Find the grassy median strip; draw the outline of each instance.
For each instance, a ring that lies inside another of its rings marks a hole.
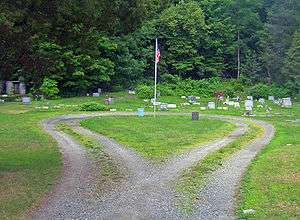
[[[80,123],[85,127],[109,137],[113,138],[123,145],[131,147],[146,157],[153,159],[160,159],[165,158],[173,154],[178,154],[192,148],[203,144],[215,139],[223,137],[229,134],[234,129],[234,125],[225,121],[202,118],[198,121],[192,121],[191,117],[183,116],[157,116],[155,119],[153,116],[137,117],[130,116],[128,117],[102,117],[84,120]]]
[[[69,135],[79,142],[81,145],[89,149],[91,149],[91,151],[89,151],[96,161],[100,168],[99,170],[100,170],[98,181],[98,190],[100,191],[104,190],[104,187],[108,184],[112,184],[118,182],[122,176],[117,166],[110,157],[104,150],[102,144],[97,141],[93,139],[83,135],[75,131],[66,123],[61,122],[57,126],[59,130]]]
[[[185,171],[179,180],[176,184],[176,189],[180,196],[178,206],[183,213],[183,214],[188,215],[192,214],[195,208],[194,204],[195,205],[199,199],[198,196],[199,189],[204,182],[206,177],[222,165],[224,161],[234,153],[246,146],[248,144],[263,133],[263,128],[254,124],[249,122],[249,131],[221,149],[217,151],[213,152],[208,155],[200,162],[194,166],[189,169]]]
[[[251,165],[243,180],[240,193],[240,203],[237,210],[237,215],[243,219],[299,219],[300,213],[300,123],[292,122],[284,118],[274,118],[273,119],[265,119],[274,125],[276,129],[275,137],[273,139],[258,155]],[[244,213],[244,210],[249,210],[252,209],[252,213]]]

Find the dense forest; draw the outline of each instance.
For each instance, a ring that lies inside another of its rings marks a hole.
[[[159,69],[160,76],[172,75],[184,79],[203,79],[215,77],[227,78],[235,78],[251,83],[279,84],[296,92],[299,87],[300,63],[300,0],[139,0],[14,0],[0,0],[0,80],[24,79],[32,92],[37,91],[45,81],[57,84],[61,94],[82,94],[94,88],[101,87],[108,90],[117,90],[126,89],[153,79],[154,48],[155,38],[159,39],[161,58]]]

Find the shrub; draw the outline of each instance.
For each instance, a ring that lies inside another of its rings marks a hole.
[[[40,90],[46,98],[50,99],[54,99],[58,98],[58,96],[59,90],[57,86],[57,82],[54,80],[48,78],[44,78],[43,83],[40,88]]]
[[[136,93],[139,98],[148,99],[153,98],[154,94],[153,88],[150,86],[142,84],[143,85],[138,85],[136,91]]]
[[[82,111],[103,111],[107,110],[107,107],[105,105],[95,102],[87,102],[89,103],[84,103],[79,106],[79,110]]]

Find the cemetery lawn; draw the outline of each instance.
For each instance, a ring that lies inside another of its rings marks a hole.
[[[32,205],[41,200],[49,190],[51,190],[53,184],[59,175],[62,165],[60,154],[54,139],[45,133],[41,127],[40,120],[51,117],[55,115],[54,113],[40,112],[28,112],[21,114],[6,114],[0,113],[0,175],[0,213],[1,219],[16,219],[25,214],[24,212],[29,209]],[[11,110],[9,106],[7,110]]]
[[[252,163],[243,180],[240,195],[240,203],[237,214],[243,218],[266,219],[299,219],[300,213],[300,124],[286,121],[292,118],[274,118],[265,120],[274,124],[276,130],[276,134],[272,141],[263,149]],[[253,209],[257,211],[253,214],[243,214],[243,210],[247,209]]]
[[[181,153],[184,151],[216,139],[228,135],[233,130],[235,126],[228,122],[218,120],[214,120],[201,117],[199,121],[192,121],[191,117],[183,116],[157,116],[155,119],[153,116],[137,117],[132,117],[100,117],[81,121],[81,125],[91,130],[112,138],[122,144],[133,148],[144,156],[153,159],[163,159],[173,154]]]
[[[221,149],[213,152],[207,155],[204,159],[194,166],[186,170],[176,184],[176,191],[180,193],[181,195],[178,205],[183,214],[187,215],[191,214],[194,210],[194,206],[198,201],[198,197],[199,189],[204,182],[206,177],[214,171],[218,169],[226,159],[228,159],[231,155],[244,147],[256,138],[263,134],[263,128],[252,123],[243,121],[249,124],[249,130],[243,135],[239,137]]]

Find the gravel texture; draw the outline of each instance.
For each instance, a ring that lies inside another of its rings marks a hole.
[[[176,194],[170,186],[170,182],[179,176],[182,171],[198,162],[211,152],[221,148],[247,131],[247,125],[241,122],[243,118],[233,117],[212,116],[217,119],[234,121],[237,125],[236,130],[224,138],[196,148],[184,154],[170,158],[166,163],[158,167],[152,164],[132,150],[125,147],[113,140],[85,129],[76,127],[76,131],[93,138],[101,142],[105,150],[127,175],[118,185],[102,195],[98,195],[95,189],[97,181],[97,169],[96,165],[84,149],[67,135],[55,130],[55,124],[61,121],[67,121],[99,116],[112,116],[131,115],[135,113],[104,113],[74,116],[63,116],[43,121],[43,125],[46,131],[58,141],[64,160],[64,167],[62,177],[54,189],[29,218],[34,219],[181,219],[186,218],[181,215],[174,205],[176,200]],[[200,200],[197,213],[190,219],[204,219],[224,217],[232,217],[234,208],[234,197],[241,178],[251,160],[262,147],[272,138],[274,131],[272,126],[264,122],[256,121],[254,122],[265,127],[266,131],[265,135],[231,157],[226,164],[209,177],[207,183],[199,192]]]

